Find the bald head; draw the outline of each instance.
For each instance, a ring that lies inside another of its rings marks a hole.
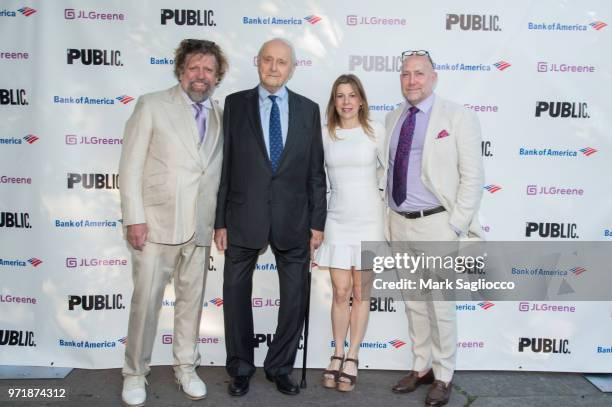
[[[274,93],[284,86],[291,77],[295,67],[295,52],[290,42],[284,39],[279,38],[275,38],[263,44],[259,52],[257,62],[259,76],[261,85],[270,92]]]

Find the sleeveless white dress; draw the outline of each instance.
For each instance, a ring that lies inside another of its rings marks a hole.
[[[328,208],[324,234],[324,241],[315,253],[314,260],[318,266],[336,268],[361,270],[361,241],[384,241],[384,203],[378,189],[377,169],[385,135],[385,129],[380,123],[370,122],[374,132],[374,138],[370,138],[361,127],[350,129],[337,129],[336,134],[340,140],[331,139],[326,129],[323,130],[323,142],[326,168],[329,184]]]

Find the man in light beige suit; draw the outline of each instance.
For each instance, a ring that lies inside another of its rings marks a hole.
[[[387,229],[390,242],[408,242],[407,247],[429,247],[415,242],[455,242],[466,239],[480,238],[482,234],[477,218],[483,188],[484,174],[481,152],[480,125],[474,113],[459,105],[441,98],[433,92],[438,77],[428,51],[407,51],[402,54],[401,89],[406,101],[386,116],[387,137],[382,159],[387,164],[380,185],[388,204]],[[455,366],[457,327],[455,301],[406,301],[406,310],[409,322],[409,334],[412,344],[413,364],[411,373],[392,387],[395,393],[412,393],[420,384],[432,384],[424,404],[431,406],[441,406],[447,403],[450,397]]]
[[[123,402],[130,406],[143,406],[146,398],[145,377],[149,372],[149,366],[165,287],[173,278],[176,298],[175,305],[173,345],[174,371],[177,382],[187,396],[195,400],[205,398],[207,388],[195,371],[200,359],[197,342],[201,316],[205,279],[208,263],[221,169],[223,144],[221,127],[222,111],[211,99],[211,95],[227,70],[227,61],[218,45],[206,40],[183,40],[175,52],[175,75],[179,83],[169,89],[141,96],[126,126],[119,168],[121,203],[126,236],[132,252],[134,291],[132,295],[124,369]]]

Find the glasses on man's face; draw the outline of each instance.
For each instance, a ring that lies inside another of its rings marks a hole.
[[[406,58],[413,55],[422,56],[427,56],[429,60],[432,65],[432,67],[435,66],[431,57],[428,51],[424,50],[408,50],[401,53],[401,59],[402,63]]]

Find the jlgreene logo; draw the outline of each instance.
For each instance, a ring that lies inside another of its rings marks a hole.
[[[538,195],[561,196],[563,197],[568,196],[583,196],[585,191],[581,188],[564,187],[552,186],[540,186],[532,184],[526,186],[526,194],[532,196]]]
[[[119,258],[83,258],[69,257],[65,259],[65,264],[67,268],[75,268],[79,267],[84,268],[108,267],[121,266],[128,266],[128,260]]]
[[[369,16],[347,15],[346,18],[346,25],[351,26],[363,25],[372,26],[406,26],[406,18],[398,18]]]
[[[535,111],[535,117],[540,117],[545,114],[553,118],[591,118],[587,111],[588,106],[586,102],[559,102],[537,101]]]
[[[577,232],[577,223],[565,223],[543,222],[526,222],[525,236],[528,238],[531,237],[536,237],[556,239],[579,239]]]
[[[111,174],[91,173],[87,174],[73,173],[67,173],[67,189],[74,189],[79,186],[82,189],[119,189],[119,174]]]
[[[574,65],[562,63],[538,62],[537,65],[537,72],[544,73],[550,72],[575,73],[595,73],[595,67],[590,65]]]
[[[446,14],[446,30],[453,30],[454,27],[464,31],[503,31],[499,25],[499,15],[486,15],[464,14]]]
[[[220,338],[207,336],[208,337],[200,337],[195,340],[199,344],[217,344],[221,343],[221,342]],[[162,344],[169,345],[173,343],[173,335],[171,334],[164,334],[161,336],[161,340]]]
[[[545,353],[556,354],[571,354],[569,347],[569,340],[561,338],[534,338],[520,337],[518,343],[518,351],[521,352]]]
[[[25,89],[17,88],[12,89],[0,89],[0,105],[11,105],[24,106],[29,105],[27,98],[27,93]]]
[[[77,9],[70,8],[64,10],[64,18],[68,20],[73,20],[77,19],[97,21],[125,21],[126,17],[124,13],[110,12],[102,12],[93,10],[89,10]]]
[[[72,134],[68,135],[65,135],[65,145],[91,145],[95,146],[102,145],[123,145],[123,139],[115,138],[104,137],[90,136],[79,136]]]
[[[214,10],[174,9],[161,9],[161,25],[174,24],[178,26],[214,26],[218,25],[214,21]]]
[[[91,65],[96,66],[123,66],[123,64],[120,60],[121,56],[121,51],[117,50],[95,49],[83,49],[69,48],[67,51],[67,64],[71,65],[76,64],[81,64],[87,66]]]
[[[523,301],[519,303],[518,308],[520,312],[541,312],[556,313],[561,312],[568,313],[566,312],[573,313],[576,311],[576,307],[572,305],[561,305],[546,303],[532,303]]]

